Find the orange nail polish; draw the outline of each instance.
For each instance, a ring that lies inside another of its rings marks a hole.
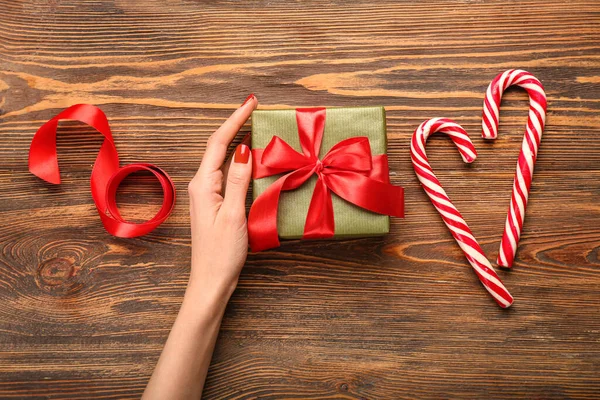
[[[255,94],[250,94],[244,101],[240,107],[245,105],[247,103],[256,96],[253,95]]]
[[[245,164],[249,161],[250,150],[248,146],[242,143],[242,144],[238,145],[235,152],[234,158],[234,162],[237,163],[241,163]]]

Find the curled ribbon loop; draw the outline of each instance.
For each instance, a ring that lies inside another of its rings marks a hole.
[[[249,240],[252,251],[259,251],[279,246],[277,227],[277,211],[281,192],[298,188],[308,180],[313,174],[317,174],[317,182],[311,200],[306,219],[303,238],[328,238],[334,235],[335,226],[331,192],[351,203],[373,212],[399,217],[404,216],[403,188],[391,185],[389,179],[388,159],[386,155],[372,156],[368,137],[353,137],[342,141],[333,146],[320,161],[318,157],[323,136],[326,113],[325,108],[296,109],[296,117],[302,153],[298,152],[276,135],[264,149],[253,149],[253,178],[260,178],[285,173],[265,190],[254,202],[250,210],[248,220]]]
[[[56,133],[59,121],[66,119],[79,121],[92,127],[102,134],[105,139],[98,154],[91,174],[90,183],[93,200],[106,230],[111,234],[118,237],[131,238],[144,235],[152,231],[168,218],[174,207],[175,201],[175,187],[169,175],[161,169],[151,164],[144,163],[130,164],[120,168],[118,155],[106,116],[98,107],[87,104],[78,104],[64,110],[41,126],[35,134],[30,146],[29,157],[29,169],[31,173],[50,183],[57,184],[61,183],[56,148]],[[119,213],[116,202],[116,192],[121,182],[129,175],[138,171],[148,171],[155,176],[161,185],[163,192],[163,203],[157,214],[150,220],[140,223],[126,222]]]

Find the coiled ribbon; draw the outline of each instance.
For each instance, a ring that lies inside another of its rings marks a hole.
[[[106,231],[117,237],[130,238],[141,236],[152,231],[167,219],[174,207],[176,197],[174,184],[167,173],[154,165],[146,163],[136,163],[120,167],[118,154],[106,116],[98,107],[87,104],[78,104],[64,110],[40,127],[31,142],[29,154],[29,169],[31,173],[50,183],[57,184],[61,182],[56,149],[56,133],[59,121],[65,119],[79,121],[92,127],[102,134],[105,139],[101,147],[92,170],[90,181],[92,197]],[[124,220],[120,214],[116,202],[116,192],[121,182],[129,175],[138,171],[147,171],[153,174],[159,182],[163,191],[163,202],[161,208],[153,218],[141,223],[133,223]]]

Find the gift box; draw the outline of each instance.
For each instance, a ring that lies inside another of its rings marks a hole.
[[[386,152],[387,144],[385,111],[383,107],[352,107],[348,108],[325,108],[277,110],[257,110],[253,112],[251,143],[253,155],[253,204],[249,217],[250,244],[254,251],[279,245],[278,241],[272,237],[264,241],[264,236],[277,236],[284,239],[336,237],[341,238],[384,235],[389,232],[390,215],[403,216],[403,195],[402,188],[390,185]]]

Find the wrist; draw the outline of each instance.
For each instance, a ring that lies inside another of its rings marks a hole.
[[[188,285],[186,293],[195,294],[203,293],[227,301],[235,289],[237,285],[239,277],[239,271],[235,272],[234,268],[232,268],[219,262],[217,264],[205,259],[193,260]]]
[[[195,307],[205,307],[205,306],[224,309],[237,285],[237,280],[234,282],[223,282],[213,279],[197,276],[192,271],[184,297],[184,303],[190,303],[195,305]]]

